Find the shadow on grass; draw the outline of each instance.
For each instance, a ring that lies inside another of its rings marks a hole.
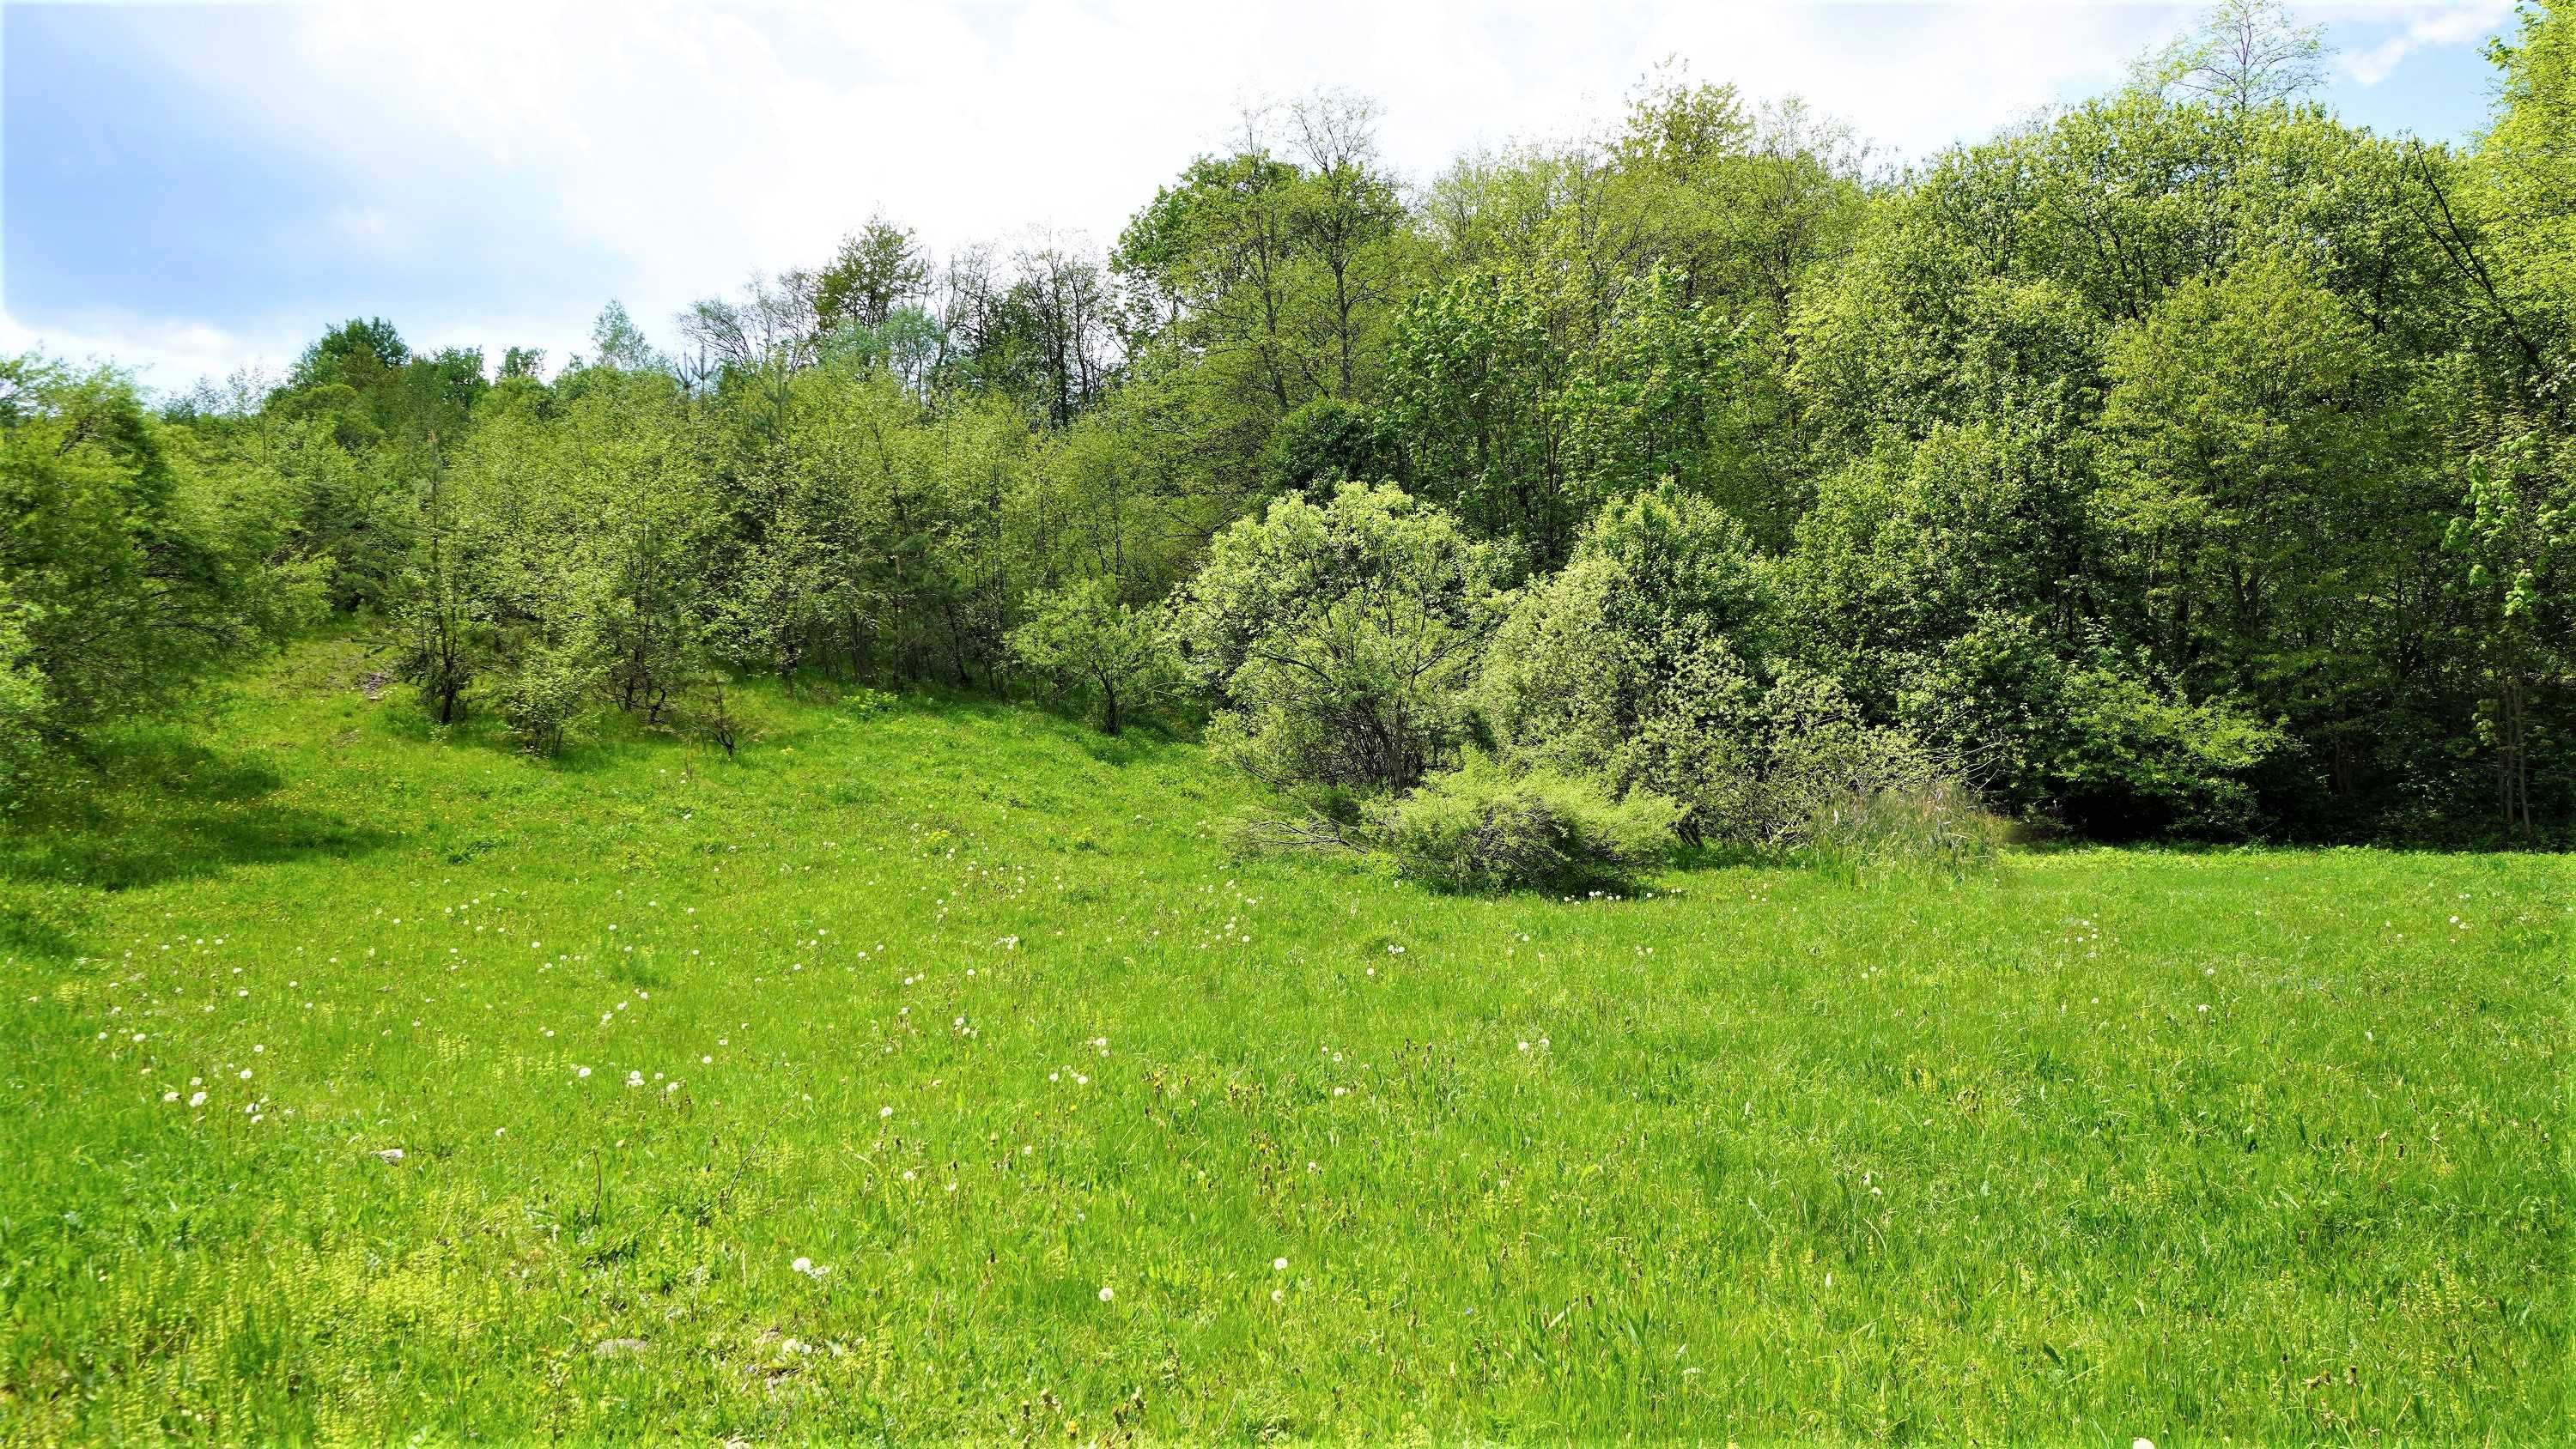
[[[1067,724],[1065,734],[1069,741],[1097,763],[1118,768],[1166,755],[1177,740],[1150,726],[1130,726],[1120,735],[1112,736],[1090,728]]]
[[[82,759],[60,765],[0,827],[0,880],[73,884],[116,891],[214,873],[231,867],[317,853],[343,857],[379,848],[390,836],[275,798],[283,782],[267,764],[247,755],[217,752],[166,730],[141,730],[92,742]]]
[[[456,721],[440,726],[414,697],[391,698],[368,712],[362,728],[385,740],[507,759],[544,775],[580,778],[608,776],[648,758],[685,757],[692,766],[760,772],[821,759],[863,763],[879,752],[866,733],[867,726],[902,721],[952,727],[968,751],[944,750],[935,757],[953,768],[965,768],[965,756],[989,757],[1021,770],[1040,768],[1040,757],[1014,758],[1031,744],[1078,753],[1092,763],[1115,769],[1154,764],[1195,741],[1189,723],[1155,719],[1131,721],[1120,736],[1107,735],[1083,700],[1020,701],[943,683],[916,683],[897,692],[814,673],[787,679],[739,676],[726,682],[740,740],[738,754],[722,751],[707,728],[700,697],[675,697],[658,723],[603,703],[585,711],[551,753],[532,753],[490,706],[470,697]],[[930,759],[905,743],[893,755],[904,762]],[[868,795],[872,791],[843,783],[843,794]]]
[[[1195,743],[1198,735],[1188,722],[1151,715],[1129,719],[1118,736],[1104,732],[1097,703],[1079,692],[1053,697],[1012,698],[950,683],[916,682],[894,692],[822,677],[807,676],[786,684],[766,680],[738,685],[748,696],[783,701],[798,709],[836,710],[855,718],[902,715],[977,728],[1006,723],[1073,746],[1098,763],[1120,768],[1163,756],[1172,746]]]
[[[715,747],[690,728],[675,711],[658,724],[607,705],[584,712],[567,730],[561,744],[551,752],[532,751],[488,704],[471,700],[452,722],[441,725],[419,701],[406,696],[369,711],[367,728],[386,738],[410,744],[473,752],[500,761],[526,765],[549,774],[581,777],[609,774],[648,753],[677,747],[712,753]]]
[[[0,906],[0,961],[14,957],[68,960],[77,954],[75,939],[69,931],[52,921],[40,918],[32,909],[13,904]]]

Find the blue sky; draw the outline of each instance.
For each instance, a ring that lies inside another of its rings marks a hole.
[[[0,5],[0,347],[117,360],[164,389],[246,365],[284,366],[309,336],[350,314],[390,316],[416,345],[545,345],[560,360],[612,296],[658,334],[691,297],[734,287],[751,271],[812,262],[878,208],[919,228],[936,247],[1046,235],[1103,240],[1195,151],[1221,143],[1246,104],[1332,84],[1382,104],[1382,145],[1400,170],[1424,179],[1464,148],[1586,131],[1613,115],[1636,77],[1667,57],[1758,96],[1797,93],[1898,156],[1917,156],[2115,82],[2128,59],[2188,23],[2192,5],[1711,5],[1618,0],[1277,0],[1220,6],[1181,0],[988,0],[734,9],[651,4],[11,4]],[[2456,140],[2483,123],[2492,85],[2481,43],[2511,18],[2508,0],[2299,7],[2339,50],[2326,97],[2352,121]]]

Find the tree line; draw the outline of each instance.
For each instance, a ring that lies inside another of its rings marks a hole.
[[[665,351],[612,303],[581,357],[414,351],[381,319],[326,333],[274,384],[246,378],[155,405],[119,375],[23,358],[0,366],[0,752],[22,776],[245,649],[339,614],[379,633],[437,721],[489,710],[533,750],[552,751],[603,709],[679,726],[724,720],[728,680],[809,675],[1087,700],[1103,727],[1204,718],[1214,746],[1312,807],[1277,830],[1432,831],[1514,815],[1602,832],[1777,842],[1864,802],[1955,795],[2102,836],[2563,841],[2576,811],[2576,447],[2569,414],[2576,359],[2576,17],[2530,2],[2494,54],[2500,91],[2489,129],[2464,147],[2372,134],[2312,103],[2321,44],[2260,0],[2230,0],[2112,92],[1898,170],[1811,109],[1659,72],[1599,134],[1473,153],[1413,186],[1378,155],[1370,103],[1327,93],[1261,112],[1155,193],[1104,253],[1054,241],[938,257],[881,217],[820,262],[692,305]]]

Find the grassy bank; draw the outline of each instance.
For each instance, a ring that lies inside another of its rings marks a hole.
[[[758,735],[739,759],[640,731],[535,764],[475,726],[438,739],[400,689],[371,699],[351,646],[317,645],[228,694],[202,753],[129,741],[123,761],[152,777],[107,801],[41,804],[0,841],[0,1030],[11,1044],[0,1124],[0,1432],[17,1441],[131,1436],[1143,1438],[1700,1436],[2096,1442],[2488,1437],[2529,1442],[2568,1431],[2567,956],[2576,874],[2559,858],[2291,852],[2015,854],[1964,882],[1729,867],[1674,874],[1637,899],[1448,899],[1339,861],[1229,861],[1218,828],[1243,791],[1188,744],[1103,737],[1026,710],[755,693]]]

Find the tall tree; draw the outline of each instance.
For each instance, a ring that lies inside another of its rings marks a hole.
[[[814,306],[818,328],[827,332],[850,324],[871,329],[883,329],[899,307],[924,295],[931,279],[930,261],[914,233],[878,214],[859,231],[845,238],[832,260],[815,275]]]
[[[2321,27],[2296,25],[2281,0],[2220,0],[2202,15],[2194,31],[2170,43],[2146,63],[2146,79],[2205,100],[2227,113],[2240,113],[2301,96],[2322,82],[2330,53]]]

